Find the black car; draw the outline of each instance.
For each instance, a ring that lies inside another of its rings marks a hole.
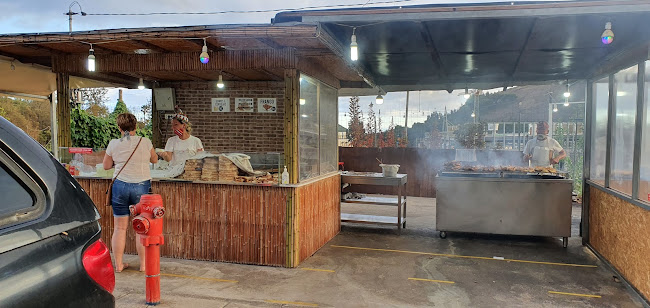
[[[4,118],[0,116],[0,307],[115,307],[115,299],[112,293],[115,286],[115,276],[109,251],[100,238],[99,214],[94,204],[78,183],[54,157],[38,143]]]

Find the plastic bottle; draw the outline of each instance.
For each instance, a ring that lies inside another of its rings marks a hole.
[[[284,171],[282,172],[281,179],[281,184],[289,184],[289,176],[286,165],[285,167],[284,165]]]

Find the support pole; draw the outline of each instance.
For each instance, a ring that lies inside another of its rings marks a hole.
[[[60,160],[59,156],[58,145],[58,138],[57,115],[57,96],[55,92],[49,96],[50,103],[51,127],[50,125],[51,135],[51,151],[54,157],[58,160]]]
[[[289,183],[294,184],[298,183],[299,176],[298,169],[299,162],[298,161],[298,121],[300,89],[298,71],[295,69],[285,69],[284,73],[285,85],[285,90],[284,109],[285,113],[284,120],[284,163],[287,167],[289,175]]]
[[[65,73],[57,73],[57,93],[56,116],[58,131],[57,138],[58,138],[57,142],[59,147],[72,147],[71,128],[71,109],[70,98],[69,79],[69,75]]]
[[[404,134],[405,142],[408,143],[408,115],[409,97],[409,91],[407,91],[406,94],[406,106],[405,123]]]

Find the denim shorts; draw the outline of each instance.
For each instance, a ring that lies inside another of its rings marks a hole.
[[[128,216],[130,215],[129,206],[137,204],[140,200],[141,195],[150,193],[151,185],[150,180],[137,183],[127,183],[116,179],[113,185],[111,200],[112,202],[113,216],[117,217]]]

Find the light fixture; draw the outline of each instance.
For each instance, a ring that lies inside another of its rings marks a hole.
[[[476,116],[474,111],[473,113],[472,111],[471,117],[474,118]]]
[[[608,45],[612,43],[614,39],[614,34],[612,30],[611,29],[612,27],[611,22],[607,22],[605,26],[605,29],[601,36],[601,40],[603,44]]]
[[[299,82],[302,82],[303,80],[303,78],[301,77],[299,77]]]
[[[224,88],[225,84],[224,85],[222,74],[220,74],[218,80],[217,85],[216,83],[217,87],[217,88],[221,89]]]
[[[143,82],[143,78],[139,78],[139,82],[138,89],[141,90],[145,89],[145,86]]]
[[[353,33],[351,37],[350,52],[351,60],[353,61],[357,61],[358,59],[358,46],[355,33],[356,28],[353,28]]]
[[[12,60],[11,62],[11,66],[10,66],[12,71],[15,71],[16,67],[15,68],[14,61],[16,60]]]
[[[209,57],[206,40],[204,37],[204,46],[202,47],[202,51],[200,55],[200,62],[204,64],[207,64],[209,61]]]
[[[564,106],[567,107],[570,105],[567,97],[565,100]]]
[[[555,105],[554,103],[553,108],[553,112],[557,112],[558,110],[556,103]]]
[[[569,88],[569,82],[567,79],[566,86],[566,90],[563,95],[564,95],[565,98],[569,98],[571,94]]]
[[[299,104],[301,105],[305,105],[306,104],[306,100],[302,98],[300,99],[299,100]]]
[[[89,54],[87,62],[87,67],[88,71],[93,72],[96,70],[96,59],[94,53],[94,49],[92,48],[92,44],[90,44]]]
[[[471,98],[470,97],[470,95],[467,87],[466,86],[465,91],[464,98],[467,99]]]
[[[382,95],[380,93],[376,98],[376,104],[379,105],[383,104],[384,100]]]
[[[306,114],[302,114],[301,117],[306,118],[309,116]]]

